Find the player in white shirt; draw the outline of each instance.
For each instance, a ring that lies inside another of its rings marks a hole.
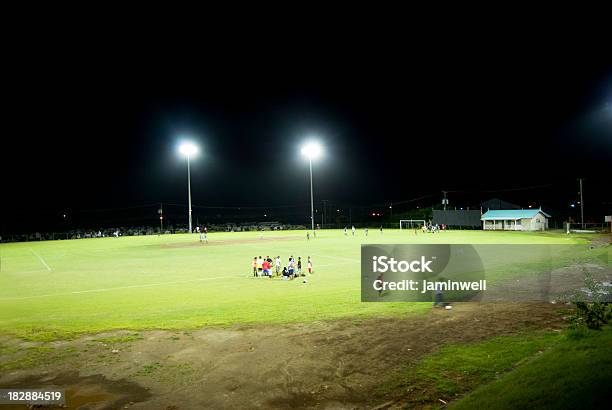
[[[356,236],[355,235],[356,230],[354,224],[352,227],[352,236]]]
[[[277,256],[275,260],[275,263],[277,277],[280,273],[281,267],[281,260],[280,256]]]

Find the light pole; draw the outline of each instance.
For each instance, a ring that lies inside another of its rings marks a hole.
[[[583,179],[581,178],[579,178],[580,196],[580,203],[581,223],[581,229],[585,230],[584,219],[584,212],[583,193]]]
[[[190,166],[190,158],[196,154],[197,154],[198,150],[197,146],[190,142],[183,142],[179,147],[179,151],[186,157],[187,161],[187,167],[188,189],[188,213],[189,229],[189,233],[192,233],[192,208],[191,199]]]
[[[311,228],[314,233],[314,229],[315,231],[314,212],[313,184],[312,160],[318,157],[321,153],[321,149],[320,145],[314,142],[307,143],[302,149],[301,153],[307,157],[309,161],[310,182],[311,216]]]

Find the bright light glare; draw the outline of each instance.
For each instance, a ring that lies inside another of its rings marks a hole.
[[[180,144],[179,148],[179,152],[184,155],[187,156],[192,156],[196,154],[197,154],[198,150],[197,146],[194,144],[190,142],[184,142]]]
[[[321,145],[315,142],[310,142],[303,146],[301,153],[310,159],[313,159],[318,157],[322,154],[322,150]]]

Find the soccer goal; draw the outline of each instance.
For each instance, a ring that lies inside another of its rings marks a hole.
[[[415,220],[409,219],[411,220],[400,220],[400,230],[407,229],[419,229],[423,227],[426,223],[426,221],[424,220]]]

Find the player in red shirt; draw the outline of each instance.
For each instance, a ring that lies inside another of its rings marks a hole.
[[[265,260],[262,265],[263,270],[263,274],[270,277],[270,278],[272,277],[270,271],[271,266],[269,262],[266,260]]]

